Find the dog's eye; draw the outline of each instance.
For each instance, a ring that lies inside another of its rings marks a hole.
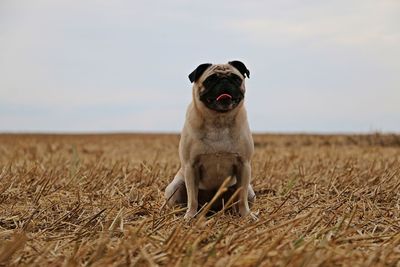
[[[217,83],[219,79],[217,76],[218,75],[212,75],[208,77],[203,83],[206,87],[211,87],[215,85],[215,83]]]
[[[235,74],[231,74],[230,77],[231,81],[232,81],[238,85],[241,85],[243,81],[242,78]]]

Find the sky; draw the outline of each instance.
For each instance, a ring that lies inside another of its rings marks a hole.
[[[250,79],[246,80],[246,105],[251,129],[255,132],[350,133],[387,132],[400,132],[400,0],[349,0],[321,1],[315,0],[251,1],[191,1],[175,0],[167,1],[89,0],[85,1],[63,0],[0,0],[0,132],[179,132],[183,125],[187,106],[191,100],[191,85],[187,75],[202,63],[225,63],[232,60],[242,60],[251,72]]]

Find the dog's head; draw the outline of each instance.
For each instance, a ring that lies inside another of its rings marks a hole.
[[[244,78],[249,78],[250,73],[246,66],[241,61],[231,61],[226,64],[213,64],[207,63],[199,65],[193,72],[189,74],[189,80],[195,85],[193,86],[194,92],[194,101],[198,101],[208,109],[220,113],[226,113],[242,105],[245,93],[245,89]]]

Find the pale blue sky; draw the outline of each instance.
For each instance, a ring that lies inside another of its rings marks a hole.
[[[32,132],[159,131],[178,132],[183,124],[185,111],[191,97],[191,85],[187,76],[197,65],[205,62],[222,63],[235,59],[242,60],[251,71],[251,78],[247,82],[247,96],[246,101],[251,129],[257,132],[400,132],[400,0],[295,1],[139,1],[1,0],[0,5],[0,132]]]

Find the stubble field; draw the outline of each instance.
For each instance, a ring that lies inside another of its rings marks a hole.
[[[201,216],[189,222],[183,220],[184,209],[178,207],[171,209],[164,205],[163,190],[179,168],[178,147],[179,135],[127,135],[0,135],[0,265],[21,266],[266,266],[400,266],[400,136],[379,134],[358,136],[255,135],[255,153],[252,164],[253,183],[257,198],[252,210],[258,214],[259,220],[255,221],[227,212],[220,212],[207,217]]]

